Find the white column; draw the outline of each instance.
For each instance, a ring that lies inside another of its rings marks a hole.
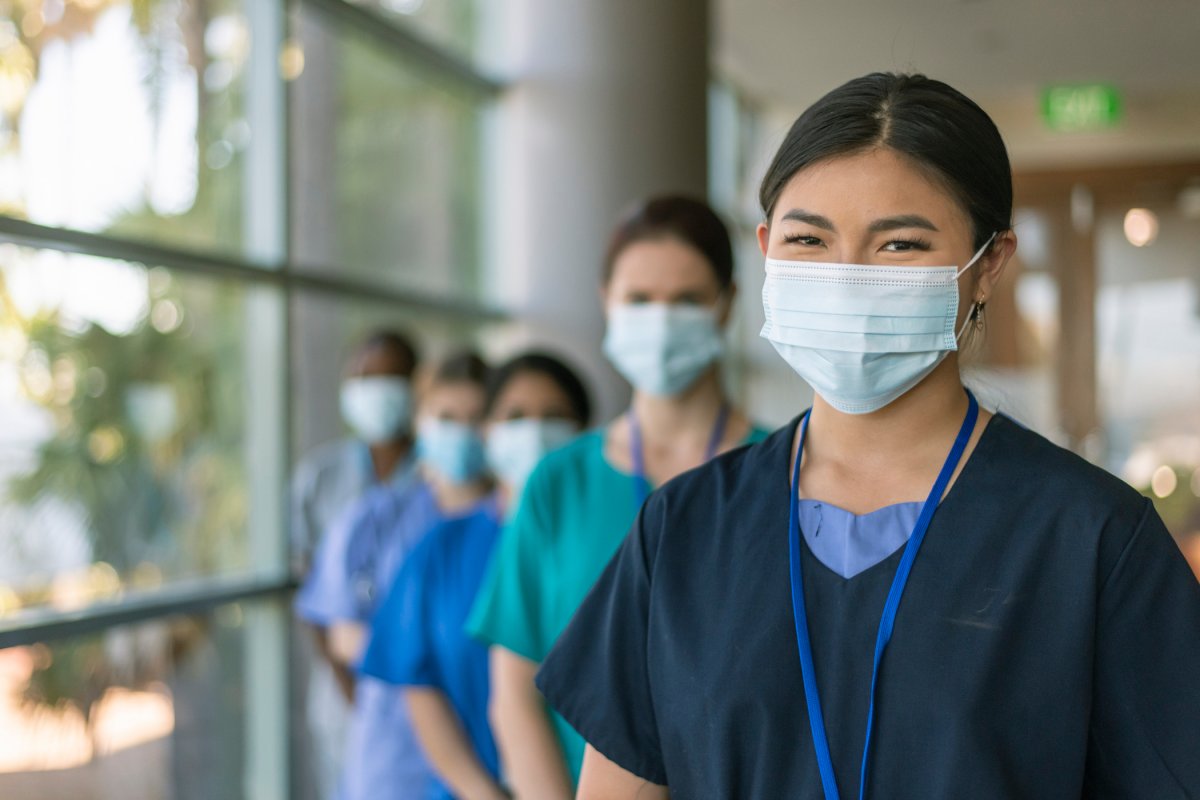
[[[521,343],[550,343],[583,367],[597,395],[599,412],[604,418],[618,412],[627,398],[626,389],[601,357],[602,316],[598,296],[602,258],[610,230],[619,212],[639,196],[670,191],[704,197],[707,185],[708,4],[685,0],[509,0],[497,56],[500,73],[511,85],[496,113],[489,192],[490,293],[527,321],[515,339]]]

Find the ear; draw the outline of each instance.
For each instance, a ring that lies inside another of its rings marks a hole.
[[[723,307],[718,316],[718,324],[722,329],[727,325],[736,301],[738,289],[736,283],[731,283],[724,293],[724,302]]]
[[[976,266],[977,272],[975,295],[971,301],[986,301],[990,300],[1006,266],[1016,251],[1017,239],[1015,232],[1010,230],[999,233],[989,249],[980,259]]]
[[[770,231],[768,226],[764,221],[758,225],[756,232],[757,238],[761,253],[764,257],[767,255]]]

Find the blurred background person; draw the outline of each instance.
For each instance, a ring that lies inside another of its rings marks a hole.
[[[292,485],[290,534],[294,569],[302,576],[308,572],[314,552],[325,532],[373,487],[401,480],[410,470],[413,403],[412,376],[418,364],[417,352],[409,338],[393,330],[379,330],[366,337],[349,357],[339,392],[341,417],[353,435],[315,448],[298,464]],[[344,667],[329,658],[326,628],[312,625],[319,658],[302,641],[298,643],[300,660],[312,667],[306,671],[297,670],[297,680],[305,681],[305,709],[311,765],[321,798],[332,798],[341,766],[352,681]]]
[[[722,333],[735,293],[730,237],[717,215],[705,203],[685,197],[665,196],[643,201],[617,225],[606,254],[601,296],[608,322],[603,351],[634,388],[630,409],[606,427],[587,434],[547,457],[533,472],[512,525],[505,531],[468,625],[473,635],[491,645],[492,719],[507,776],[518,797],[569,798],[582,761],[584,742],[561,717],[550,713],[532,681],[539,664],[617,548],[651,488],[726,451],[766,435],[730,403],[721,384]]]
[[[362,673],[404,687],[412,723],[424,751],[440,780],[428,797],[494,800],[508,796],[502,785],[498,755],[487,716],[489,685],[487,648],[469,637],[463,627],[480,585],[504,520],[534,466],[546,453],[568,442],[589,423],[591,401],[577,373],[557,358],[540,353],[524,353],[503,364],[490,380],[487,405],[487,452],[498,485],[490,500],[447,520],[425,538],[408,557],[373,623],[371,640],[363,660]]]
[[[487,375],[485,362],[470,352],[443,360],[421,387],[417,408],[416,468],[398,483],[373,489],[334,527],[321,546],[308,580],[297,595],[297,611],[302,617],[327,630],[329,657],[343,670],[353,673],[358,667],[369,622],[405,558],[425,535],[448,517],[460,516],[485,500],[491,490],[479,426],[483,416]],[[339,793],[340,800],[362,800],[379,797],[425,797],[433,777],[412,732],[402,695],[395,688],[366,677],[353,682],[353,712],[347,733]]]

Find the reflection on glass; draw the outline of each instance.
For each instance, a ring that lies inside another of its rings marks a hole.
[[[433,81],[391,50],[302,4],[294,20],[293,37],[303,49],[303,70],[292,84],[293,251],[303,268],[368,279],[380,284],[457,297],[475,297],[479,275],[480,143],[481,112],[478,99]]]
[[[245,573],[252,568],[248,538],[247,404],[262,388],[244,380],[250,374],[245,336],[254,290],[222,282],[180,276],[163,269],[91,257],[0,245],[0,618],[37,605],[66,610],[196,577]]]
[[[243,798],[247,707],[253,708],[247,679],[248,634],[242,605],[229,605],[210,616],[164,619],[111,629],[99,635],[0,650],[0,797],[88,800],[116,797],[156,800]]]
[[[242,154],[252,134],[245,116],[244,74],[252,40],[239,0],[108,0],[93,2],[50,2],[13,0],[0,8],[0,213],[49,225],[192,246],[238,250],[242,235]]]

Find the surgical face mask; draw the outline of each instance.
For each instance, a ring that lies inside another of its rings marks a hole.
[[[578,426],[573,422],[561,419],[524,418],[493,424],[488,434],[487,447],[487,460],[494,474],[508,486],[519,492],[536,465],[547,453],[565,444],[578,434]]]
[[[420,461],[452,483],[465,483],[481,477],[486,472],[486,462],[484,444],[480,435],[473,426],[449,420],[435,419],[425,419],[418,425],[417,456]]]
[[[959,299],[957,279],[977,262],[995,237],[995,233],[961,270],[954,267],[903,267],[839,264],[767,259],[763,299],[766,321],[761,333],[796,372],[830,405],[846,414],[865,414],[881,409],[917,385],[953,350],[963,330],[955,330]]]
[[[344,420],[357,437],[371,445],[390,441],[408,430],[411,424],[413,402],[410,384],[406,379],[394,376],[366,376],[346,379],[340,389],[340,409]]]
[[[708,367],[722,355],[723,344],[714,309],[689,305],[652,303],[617,305],[609,309],[606,334],[603,344],[604,353],[616,368],[637,390],[654,395],[676,395],[691,386]]]

